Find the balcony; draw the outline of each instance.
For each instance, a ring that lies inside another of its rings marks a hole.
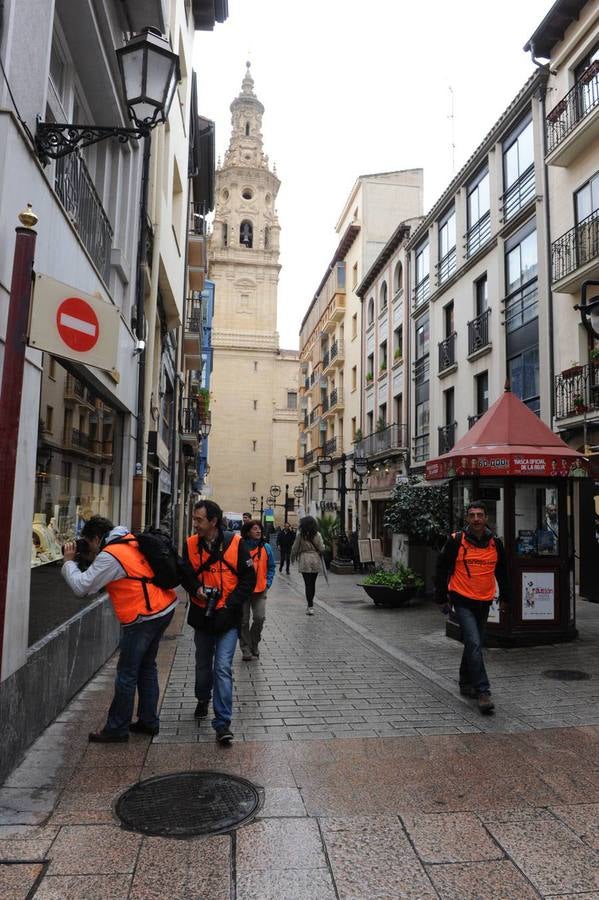
[[[437,269],[437,282],[439,286],[448,280],[452,274],[456,271],[457,263],[456,249],[455,246],[441,259],[440,259],[436,267]]]
[[[322,396],[321,405],[322,412],[323,414],[328,412],[329,408],[329,397],[326,395]]]
[[[457,333],[454,332],[444,340],[438,344],[438,358],[439,374],[444,373],[457,366],[456,357],[456,345]]]
[[[474,319],[468,322],[468,357],[472,356],[487,348],[490,348],[491,344],[489,337],[489,321],[491,310],[487,309]]]
[[[430,295],[430,278],[428,273],[421,281],[417,283],[413,289],[413,309],[417,309],[421,304],[427,301]]]
[[[324,446],[324,456],[331,456],[337,453],[343,453],[342,438],[335,436],[325,441]]]
[[[555,291],[576,292],[585,280],[597,276],[596,270],[599,263],[599,208],[555,241],[552,245],[552,283]]]
[[[567,419],[573,417],[582,417],[591,412],[594,418],[599,411],[599,361],[595,360],[585,366],[576,366],[556,376],[554,380],[555,398],[555,417],[559,420]]]
[[[77,429],[73,429],[72,434],[72,445],[77,448],[85,450],[90,450],[90,438],[89,434],[87,434]]]
[[[340,339],[333,343],[330,349],[330,360],[332,365],[339,367],[343,365],[345,359],[344,352],[344,341]]]
[[[322,316],[322,331],[327,334],[334,333],[335,329],[337,323],[343,321],[345,314],[346,304],[345,263],[337,263],[330,275],[324,288],[325,296],[329,296],[330,300]]]
[[[550,165],[567,166],[586,149],[592,147],[599,136],[599,60],[595,60],[586,70],[572,88],[546,116],[547,150],[546,162]]]
[[[502,222],[506,223],[513,219],[519,211],[525,207],[535,197],[535,168],[533,162],[507,190],[502,196],[501,200],[502,214]]]
[[[488,242],[491,236],[491,221],[490,210],[484,216],[474,223],[464,236],[466,255],[469,259]]]
[[[447,453],[452,449],[455,443],[455,436],[457,425],[455,421],[444,426],[438,427],[438,451],[439,455]]]
[[[322,455],[321,449],[322,448],[318,447],[306,452],[303,457],[303,463],[304,467],[310,467],[316,464],[317,459]]]
[[[396,451],[407,451],[407,425],[392,424],[365,437],[361,440],[354,443],[354,456],[359,457],[374,457],[380,454],[387,454]]]
[[[86,396],[86,389],[82,383],[72,375],[67,374],[64,392],[64,401],[72,401],[84,403]]]
[[[480,414],[475,414],[467,417],[468,425],[468,429],[471,429],[476,422],[481,418],[484,413],[478,413]]]
[[[339,392],[337,388],[336,388],[331,391],[329,398],[329,410],[341,411],[344,407],[343,393]]]
[[[323,354],[322,361],[323,372],[326,372],[329,367],[330,363],[330,354],[328,350]]]
[[[107,286],[109,283],[113,231],[87,168],[82,158],[76,154],[70,154],[56,160],[55,179],[55,190],[83,244]]]
[[[187,302],[187,313],[184,325],[183,345],[184,363],[184,367],[186,371],[200,370],[202,366],[202,328],[201,305],[199,301],[192,299]]]
[[[190,217],[189,221],[187,263],[189,288],[193,291],[203,291],[204,283],[207,272],[207,248],[205,230],[205,222],[200,205],[190,203]]]
[[[189,445],[196,451],[199,447],[199,432],[200,420],[197,400],[193,398],[184,398],[180,410],[180,431],[182,442]]]

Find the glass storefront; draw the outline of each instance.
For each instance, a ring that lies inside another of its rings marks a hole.
[[[44,354],[44,361],[40,404],[34,504],[32,527],[29,646],[35,642],[90,603],[93,598],[76,598],[61,577],[62,556],[61,547],[66,541],[78,538],[87,519],[94,515],[101,515],[112,519],[118,504],[121,475],[122,435],[122,416],[91,388],[84,380],[48,354]]]
[[[515,485],[515,496],[516,538],[515,551],[518,556],[557,556],[559,552],[559,543],[557,486],[545,483],[533,484],[526,483]]]

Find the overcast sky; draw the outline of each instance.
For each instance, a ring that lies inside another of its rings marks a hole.
[[[299,324],[338,244],[334,226],[358,175],[420,166],[424,171],[426,213],[454,176],[451,144],[455,142],[455,172],[461,167],[533,71],[533,62],[521,49],[552,5],[552,0],[504,0],[499,4],[481,0],[416,0],[302,0],[230,0],[228,21],[196,36],[194,66],[198,72],[200,113],[216,122],[217,154],[222,156],[230,138],[230,102],[240,93],[246,59],[250,59],[256,94],[266,108],[263,119],[264,148],[282,181],[277,203],[281,232],[278,328],[282,347],[297,348]]]

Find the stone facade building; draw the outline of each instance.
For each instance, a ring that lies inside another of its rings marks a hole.
[[[275,508],[277,522],[284,519],[283,498],[286,484],[293,502],[298,479],[296,461],[297,383],[298,351],[280,349],[277,328],[277,295],[279,272],[279,223],[275,205],[280,183],[263,150],[262,123],[264,108],[256,96],[248,62],[240,95],[231,103],[232,127],[230,143],[222,165],[216,168],[216,206],[209,252],[209,270],[216,294],[212,334],[213,364],[211,396],[210,473],[204,486],[204,495],[214,498],[225,511],[243,512],[266,507],[271,485],[277,485],[282,489]],[[292,509],[290,522],[297,517]]]

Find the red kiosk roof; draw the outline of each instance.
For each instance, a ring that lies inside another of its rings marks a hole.
[[[451,451],[427,462],[426,467],[426,478],[431,480],[457,476],[499,476],[506,475],[552,477],[585,477],[588,473],[588,461],[584,456],[571,448],[533,413],[517,396],[506,390],[503,394],[456,444]]]

